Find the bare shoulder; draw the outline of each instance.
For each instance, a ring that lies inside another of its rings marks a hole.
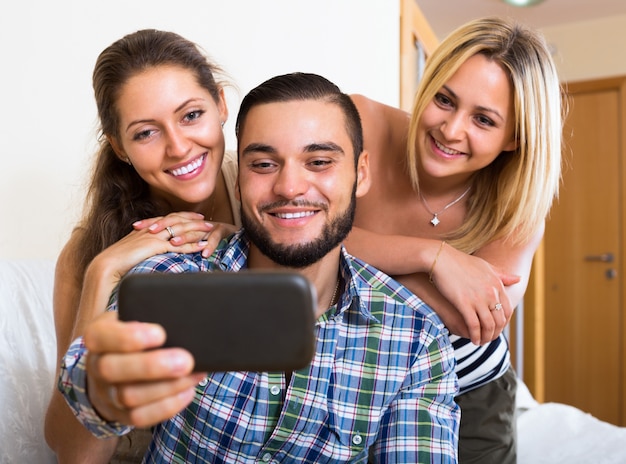
[[[364,149],[370,153],[370,161],[375,164],[377,160],[385,160],[394,159],[403,160],[406,153],[410,115],[402,110],[371,99],[362,95],[355,94],[350,96],[360,113],[363,129]]]
[[[69,239],[62,249],[57,259],[55,268],[54,289],[54,308],[55,316],[73,313],[77,306],[77,302],[80,296],[81,288],[80,290],[79,262],[81,237],[83,233],[82,229],[77,228],[72,233]]]
[[[394,122],[406,122],[408,125],[408,121],[410,114],[400,109],[372,99],[360,94],[352,94],[350,97],[357,108],[362,119],[364,125],[372,121],[377,122],[384,122],[386,127],[391,128]]]
[[[76,228],[72,232],[68,240],[63,247],[57,259],[56,268],[56,273],[69,271],[69,268],[75,268],[78,263],[78,259],[80,251],[79,248],[84,231],[80,228]]]

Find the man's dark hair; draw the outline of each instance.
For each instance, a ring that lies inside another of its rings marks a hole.
[[[241,104],[237,118],[235,129],[238,140],[246,120],[247,115],[252,108],[258,105],[279,102],[287,102],[297,100],[320,100],[338,105],[343,112],[347,131],[353,146],[356,163],[363,149],[363,135],[360,117],[356,107],[348,95],[344,93],[334,84],[325,78],[316,74],[298,72],[277,76],[269,79],[250,91],[244,98]]]

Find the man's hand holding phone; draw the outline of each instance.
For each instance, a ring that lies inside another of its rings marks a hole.
[[[93,405],[102,418],[111,422],[115,421],[139,427],[147,427],[161,422],[173,416],[188,405],[193,398],[195,386],[207,373],[194,373],[194,358],[189,352],[181,348],[160,348],[166,340],[166,334],[163,328],[156,324],[119,321],[117,313],[113,311],[104,314],[92,322],[86,330],[84,338],[88,353],[87,359],[88,395]]]

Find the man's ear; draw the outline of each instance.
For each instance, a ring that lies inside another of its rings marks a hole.
[[[356,198],[361,197],[365,195],[369,190],[371,185],[371,181],[369,163],[369,154],[367,151],[363,151],[360,156],[358,161],[357,168],[357,179]]]

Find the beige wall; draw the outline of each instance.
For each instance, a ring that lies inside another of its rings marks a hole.
[[[569,82],[622,75],[626,75],[626,15],[569,24],[562,26],[546,28],[542,30],[550,44],[555,47],[555,58],[562,82]]]

